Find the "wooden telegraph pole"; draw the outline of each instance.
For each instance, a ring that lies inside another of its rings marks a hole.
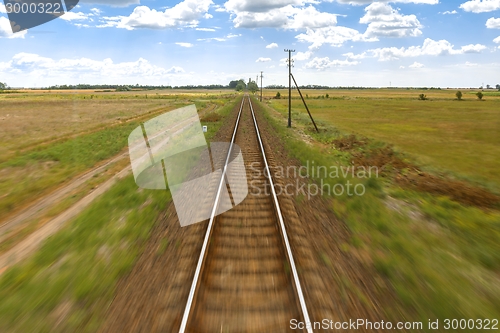
[[[260,102],[262,102],[262,88],[263,90],[262,86],[263,72],[264,71],[261,71],[261,75],[260,76],[261,80],[260,84],[261,82],[260,93]]]
[[[295,50],[287,49],[286,49],[283,51],[288,52],[289,56],[287,61],[289,69],[289,92],[288,96],[289,102],[289,108],[288,125],[289,129],[291,126],[291,84],[292,76],[291,69],[293,66],[293,61],[291,58],[291,53],[296,51]]]

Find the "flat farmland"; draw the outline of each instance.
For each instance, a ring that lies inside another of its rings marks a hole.
[[[209,91],[194,94],[188,91],[180,91],[165,90],[157,91],[109,92],[90,91],[86,92],[78,91],[29,91],[7,94],[0,94],[0,139],[3,143],[0,149],[0,161],[3,161],[16,152],[34,147],[38,144],[57,139],[79,134],[92,130],[99,130],[114,124],[119,124],[129,119],[143,115],[160,108],[171,107],[188,103],[190,99],[202,96],[209,96]]]
[[[334,126],[342,132],[358,134],[394,145],[396,149],[409,154],[417,164],[426,168],[442,172],[449,172],[454,176],[480,182],[498,191],[500,184],[500,117],[500,92],[484,92],[483,101],[478,100],[474,91],[464,90],[462,101],[458,101],[455,96],[456,90],[365,89],[367,90],[303,90],[303,94],[314,118],[320,122],[324,122]],[[284,114],[288,109],[287,90],[280,90],[282,99],[270,99],[270,105]],[[292,113],[301,117],[308,116],[296,90],[292,94]],[[266,97],[271,98],[275,96],[277,91],[266,91]],[[428,100],[419,100],[419,94],[425,94]]]
[[[0,94],[0,139],[2,143],[0,150],[0,220],[12,212],[21,208],[26,204],[100,163],[117,155],[126,148],[128,135],[139,123],[157,115],[188,104],[196,104],[200,113],[224,104],[228,97],[218,91],[205,91],[155,90],[149,91],[111,92],[87,91],[23,91],[16,93]]]

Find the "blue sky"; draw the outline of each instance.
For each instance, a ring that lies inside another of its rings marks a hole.
[[[132,0],[81,0],[78,6],[60,18],[23,32],[12,34],[4,6],[0,4],[0,81],[13,86],[38,87],[56,84],[90,83],[183,85],[188,84],[227,84],[231,79],[254,78],[264,70],[264,84],[287,84],[287,69],[284,62],[286,48],[295,49],[293,70],[299,84],[321,84],[333,86],[407,86],[478,87],[482,84],[500,85],[500,0],[445,1],[429,0],[374,1],[366,0],[190,0],[178,1]]]

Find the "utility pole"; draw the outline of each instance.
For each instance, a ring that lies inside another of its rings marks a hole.
[[[291,69],[293,66],[293,61],[291,58],[291,53],[294,52],[295,52],[295,50],[287,49],[284,50],[286,53],[287,51],[289,56],[287,61],[289,69],[289,92],[288,96],[289,102],[289,112],[288,123],[288,127],[291,128],[291,80],[292,78]]]
[[[260,95],[260,102],[262,102],[262,88],[263,90],[262,86],[263,72],[264,71],[261,71],[261,75],[260,76],[261,80]]]

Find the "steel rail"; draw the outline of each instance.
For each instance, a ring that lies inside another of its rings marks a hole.
[[[236,123],[231,140],[229,149],[219,185],[211,215],[205,236],[195,273],[181,323],[179,333],[185,333],[199,278],[208,247],[209,241],[213,228],[215,214],[219,203],[221,190],[224,183],[224,179],[229,161],[231,151],[238,128],[245,99],[244,97],[241,104]],[[274,204],[280,224],[281,232],[284,241],[288,259],[292,272],[295,287],[306,326],[307,333],[314,333],[310,325],[310,320],[298,275],[292,253],[277,196],[274,187],[274,183],[270,171],[259,130],[251,102],[250,97],[247,97],[249,103],[256,132],[260,148],[268,175],[272,193]]]
[[[279,203],[277,197],[271,172],[268,164],[267,159],[260,134],[258,126],[252,105],[249,96],[249,103],[261,151],[267,172],[268,177],[275,206],[279,220],[282,234],[286,249],[290,265],[292,272],[296,290],[306,326],[307,333],[313,333],[313,331],[310,324],[311,324],[307,308],[295,264],[291,249]]]
[[[193,279],[190,291],[179,331],[179,333],[183,333],[185,332],[195,293],[197,288],[198,280],[206,254],[217,208],[219,203],[221,191],[223,186],[228,163],[230,158],[231,152],[238,127],[243,107],[245,101],[245,97],[243,97],[231,140],[227,156],[222,173],[218,189],[216,195],[209,222],[202,247],[200,255]]]

